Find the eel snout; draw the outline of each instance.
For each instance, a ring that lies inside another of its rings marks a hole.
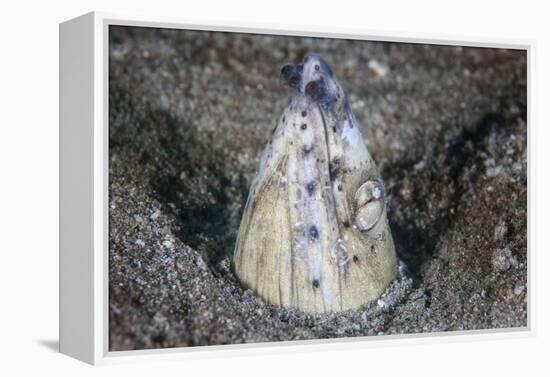
[[[313,53],[305,56],[301,63],[284,65],[280,72],[281,83],[292,90],[290,98],[269,138],[261,158],[257,174],[251,187],[237,239],[234,256],[235,272],[241,283],[267,302],[309,313],[334,312],[358,308],[378,298],[397,275],[395,250],[386,215],[386,194],[382,178],[367,149],[342,87],[331,69],[319,55]]]
[[[331,69],[321,56],[315,53],[310,53],[304,57],[302,63],[296,64],[288,64],[282,67],[280,77],[281,83],[295,91],[307,96],[316,103],[327,109],[337,100],[338,95],[341,91],[339,89]]]

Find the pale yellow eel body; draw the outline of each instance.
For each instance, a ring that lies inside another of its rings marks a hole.
[[[330,68],[318,54],[308,54],[301,63],[282,67],[281,80],[293,90],[292,95],[262,155],[256,176],[251,187],[239,231],[234,256],[234,270],[241,283],[269,303],[309,313],[334,312],[358,308],[378,298],[395,278],[397,273],[395,249],[386,214],[386,194],[384,184],[376,166],[366,147],[343,90]]]

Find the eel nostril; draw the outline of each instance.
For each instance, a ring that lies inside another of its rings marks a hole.
[[[293,71],[292,66],[293,65],[286,65],[282,67],[281,72],[281,78],[284,79],[288,79]]]
[[[305,87],[304,92],[308,96],[314,101],[324,106],[329,106],[334,100],[331,95],[327,86],[326,82],[321,78],[314,81],[309,82]]]
[[[281,81],[286,85],[292,88],[296,89],[299,87],[302,77],[303,66],[295,64],[284,65],[281,71]]]
[[[321,86],[319,82],[317,81],[311,81],[306,85],[305,90],[305,94],[312,98],[312,99],[317,101],[321,98],[322,94]]]

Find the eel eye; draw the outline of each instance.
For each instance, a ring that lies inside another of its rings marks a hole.
[[[373,228],[378,222],[381,217],[385,207],[385,192],[383,184],[381,182],[374,180],[369,180],[360,186],[355,195],[356,207],[357,209],[355,219],[355,224],[360,231],[367,231]]]

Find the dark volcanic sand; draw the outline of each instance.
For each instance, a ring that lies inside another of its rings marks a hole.
[[[263,36],[117,27],[110,33],[110,214],[109,280],[110,284],[110,348],[118,350],[352,336],[517,327],[527,326],[527,169],[526,128],[526,53],[522,51]],[[320,52],[334,70],[346,92],[369,149],[380,168],[390,193],[389,217],[401,264],[401,276],[381,299],[362,310],[326,315],[306,315],[265,304],[250,292],[242,290],[231,271],[230,262],[240,219],[261,150],[290,95],[278,82],[279,69],[286,63],[300,61],[306,52]]]

